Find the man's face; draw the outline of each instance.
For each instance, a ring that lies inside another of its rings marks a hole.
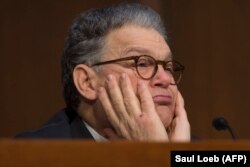
[[[163,61],[171,60],[171,52],[169,47],[162,36],[156,31],[152,29],[148,29],[136,26],[128,25],[118,29],[114,30],[107,35],[105,48],[104,55],[101,61],[105,61],[117,59],[127,57],[133,56],[148,55],[158,60],[165,60]],[[126,73],[129,77],[131,81],[134,90],[136,95],[137,85],[138,81],[140,80],[146,84],[152,96],[155,105],[156,111],[158,114],[165,127],[169,126],[173,118],[174,114],[174,109],[177,92],[177,87],[174,85],[170,85],[170,81],[171,79],[168,73],[164,71],[163,67],[160,65],[158,65],[158,70],[156,74],[152,79],[148,80],[142,79],[137,73],[134,67],[130,67],[130,64],[133,63],[133,59],[128,61],[123,61],[118,63],[108,64],[102,66],[99,74],[100,81],[100,85],[105,85],[105,80],[108,74],[112,74],[118,81],[122,73]]]

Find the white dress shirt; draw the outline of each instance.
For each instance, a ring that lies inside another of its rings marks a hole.
[[[82,120],[86,127],[93,137],[95,141],[100,142],[108,141],[106,138],[101,135],[89,125],[84,121]]]

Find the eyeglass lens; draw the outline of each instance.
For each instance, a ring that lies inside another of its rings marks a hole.
[[[142,56],[137,60],[136,65],[137,71],[140,76],[145,79],[149,79],[153,77],[156,73],[158,69],[158,64],[155,59],[151,58],[153,57],[146,56]],[[164,70],[168,73],[171,78],[172,79],[171,84],[178,84],[181,78],[182,71],[181,71],[179,67],[181,67],[176,63],[171,61],[167,63],[162,63]]]

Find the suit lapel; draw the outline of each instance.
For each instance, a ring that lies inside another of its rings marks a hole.
[[[76,116],[72,121],[70,125],[70,127],[72,138],[78,138],[93,139],[92,135],[90,133],[84,124],[79,116]]]

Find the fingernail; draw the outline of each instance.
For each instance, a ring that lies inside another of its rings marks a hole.
[[[114,78],[113,77],[110,73],[107,77],[108,81],[110,81]]]
[[[125,80],[126,78],[126,74],[124,73],[123,72],[121,76],[122,80]]]

